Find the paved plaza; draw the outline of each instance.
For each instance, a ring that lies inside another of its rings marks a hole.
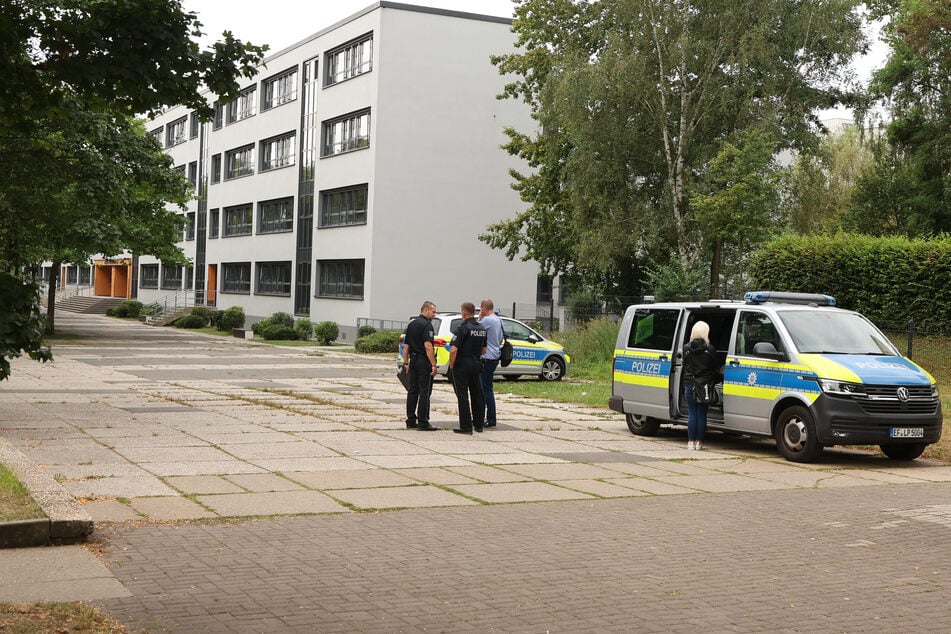
[[[945,605],[951,585],[951,467],[924,460],[902,464],[856,449],[832,449],[812,466],[785,462],[771,443],[713,435],[704,452],[687,452],[683,430],[665,430],[654,439],[631,436],[621,416],[608,410],[515,397],[497,382],[500,427],[472,437],[404,429],[404,393],[391,359],[322,348],[286,348],[93,316],[59,315],[54,364],[17,360],[10,380],[0,384],[0,434],[82,503],[97,525],[88,545],[0,551],[0,567],[13,572],[0,581],[0,601],[87,600],[103,606],[136,631],[693,631],[931,631],[951,628],[951,611]],[[449,385],[439,382],[433,396],[433,423],[448,430],[456,424],[455,400]]]

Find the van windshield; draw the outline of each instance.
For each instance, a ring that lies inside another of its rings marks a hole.
[[[901,356],[901,354],[878,329],[859,314],[840,312],[796,311],[782,311],[781,317],[797,349],[802,353],[881,355]]]

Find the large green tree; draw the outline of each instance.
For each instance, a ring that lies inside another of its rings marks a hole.
[[[178,260],[181,256],[174,243],[180,239],[181,220],[165,204],[186,201],[185,182],[170,170],[170,162],[132,117],[175,104],[185,104],[206,119],[213,113],[204,90],[228,98],[236,93],[240,76],[251,76],[267,49],[238,41],[228,31],[208,50],[200,50],[201,25],[194,13],[184,11],[179,0],[1,0],[0,5],[0,197],[0,269],[17,276],[27,264],[43,259],[63,260],[82,259],[97,251],[110,256],[128,249]],[[17,300],[21,288],[6,283],[0,287],[0,314],[36,304]],[[26,350],[32,357],[42,342],[3,339],[0,343],[2,360]],[[12,324],[31,315],[7,319]]]
[[[531,207],[510,221],[491,226],[482,239],[495,247],[538,260],[548,272],[571,271],[615,279],[638,278],[637,268],[667,256],[672,245],[676,258],[689,268],[709,254],[703,223],[697,223],[689,200],[705,167],[744,129],[766,129],[780,149],[812,144],[817,123],[814,112],[851,98],[840,88],[848,79],[848,62],[865,44],[859,0],[578,0],[520,0],[513,24],[520,51],[495,59],[501,72],[516,75],[505,95],[526,100],[539,124],[537,132],[509,130],[508,152],[526,159],[533,172],[515,175],[515,186]]]

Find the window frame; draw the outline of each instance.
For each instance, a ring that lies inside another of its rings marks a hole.
[[[139,280],[139,287],[145,289],[159,289],[159,263],[140,263]],[[154,270],[154,276],[152,273]]]
[[[254,116],[256,113],[256,96],[257,84],[255,83],[239,92],[235,99],[226,104],[225,109],[225,122],[230,125]]]
[[[336,85],[348,80],[371,72],[373,68],[373,32],[371,31],[327,51],[324,56],[324,88]],[[369,43],[369,50],[365,57],[362,53],[367,43]],[[352,52],[361,52],[360,58],[352,57]],[[342,65],[338,63],[342,55]]]
[[[255,145],[253,143],[229,150],[224,153],[223,166],[224,171],[223,180],[226,181],[253,175],[255,172],[255,165],[254,158]],[[237,155],[247,153],[248,155],[246,159],[239,159]],[[236,159],[241,163],[236,167],[233,165]]]
[[[365,273],[366,259],[332,259],[330,260],[317,260],[317,282],[315,292],[315,297],[320,298],[358,300],[363,300],[365,296]],[[353,273],[356,272],[355,264],[359,264],[359,281],[353,280]],[[351,278],[340,281],[327,279],[331,277],[340,277]],[[353,286],[359,286],[359,292],[353,292]],[[338,292],[342,286],[348,292]],[[339,268],[347,268],[346,272],[337,270]],[[340,276],[341,272],[346,273]]]
[[[263,235],[292,232],[294,223],[294,196],[271,199],[258,202],[257,221],[257,234]],[[275,210],[280,203],[286,205],[284,211],[283,225],[279,225],[279,222],[267,218],[266,214],[273,213],[269,206],[274,206]],[[268,228],[265,226],[270,224],[272,226]]]
[[[291,297],[293,285],[292,283],[293,262],[289,261],[267,261],[255,263],[255,295],[261,295]],[[263,282],[262,278],[265,272],[273,269],[277,270],[278,274],[274,279]],[[274,288],[265,290],[266,285]]]
[[[294,66],[276,74],[266,79],[261,82],[261,111],[264,112],[296,100],[298,93],[297,81],[298,71],[298,67]],[[270,91],[273,86],[286,86],[287,83],[291,83],[291,88],[289,92],[282,90],[278,99],[276,101]],[[289,78],[291,81],[287,82]]]
[[[188,116],[185,115],[175,120],[168,123],[165,127],[165,147],[171,147],[183,143],[187,140],[187,126]]]
[[[248,262],[226,262],[221,264],[221,269],[220,284],[221,288],[220,292],[226,294],[240,294],[251,295],[252,265],[250,261]],[[235,271],[242,272],[246,271],[247,275],[241,275],[236,278],[231,274]]]
[[[370,147],[371,121],[371,108],[365,108],[341,116],[326,120],[321,125],[321,158],[333,156],[366,149]],[[365,117],[366,134],[360,134],[362,126],[360,120]],[[339,130],[335,129],[337,125],[341,126]],[[337,136],[341,137],[338,141]]]
[[[243,204],[229,206],[222,208],[222,226],[221,237],[226,238],[248,236],[253,235],[254,220],[253,203],[245,203]],[[242,222],[238,223],[232,223],[228,221],[238,213],[248,213],[248,218]]]
[[[207,226],[208,234],[207,233],[209,239],[215,239],[219,238],[220,232],[220,208],[211,208],[208,213],[208,222]]]
[[[183,266],[179,265],[171,265],[162,263],[160,276],[160,288],[163,290],[182,290],[182,285],[184,277]]]
[[[361,226],[367,224],[369,207],[368,200],[369,196],[368,183],[320,191],[319,202],[319,209],[317,229],[325,229],[350,226]],[[351,207],[335,211],[331,211],[332,199],[337,196],[353,199],[354,203]],[[361,210],[356,207],[356,203],[359,193],[362,193],[364,206]],[[329,219],[343,217],[345,220],[334,222]]]
[[[291,131],[283,134],[268,138],[259,142],[259,158],[260,162],[259,169],[260,172],[270,171],[295,165],[296,159],[296,131]],[[281,148],[285,150],[284,154],[277,159],[268,157],[273,155],[272,148]],[[289,145],[289,151],[286,150]]]

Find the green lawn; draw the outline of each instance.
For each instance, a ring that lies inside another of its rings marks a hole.
[[[45,514],[29,494],[28,490],[6,466],[0,464],[0,521],[12,521],[45,518]]]

